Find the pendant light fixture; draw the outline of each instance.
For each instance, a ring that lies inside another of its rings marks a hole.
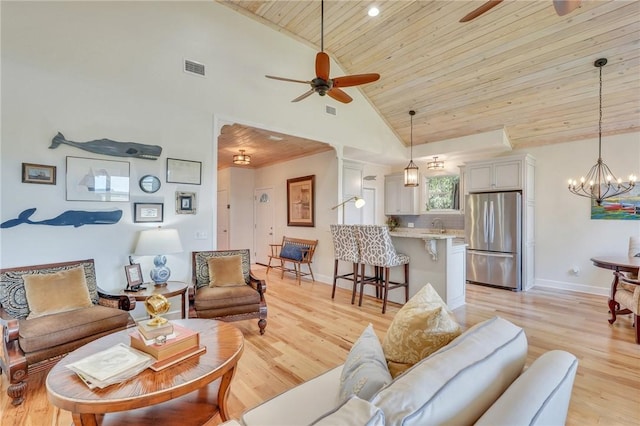
[[[409,113],[411,117],[411,127],[410,142],[411,146],[410,155],[410,161],[408,165],[404,170],[404,186],[409,187],[417,187],[419,184],[419,169],[414,163],[412,157],[413,133],[413,117],[415,114],[415,110],[410,110]]]
[[[443,170],[444,168],[444,161],[438,161],[438,156],[433,156],[434,160],[430,162],[427,163],[427,169],[430,170]]]
[[[244,154],[245,152],[246,151],[241,149],[239,154],[233,156],[233,163],[239,165],[249,165],[251,160],[251,156]]]
[[[600,206],[603,200],[610,198],[619,196],[630,191],[635,187],[636,178],[633,174],[629,176],[629,182],[624,182],[616,177],[602,159],[601,151],[602,133],[602,67],[607,64],[607,58],[600,58],[594,62],[594,66],[599,68],[599,114],[598,145],[599,149],[597,162],[590,170],[586,176],[581,177],[579,182],[573,179],[569,179],[568,186],[569,191],[576,195],[591,198]]]

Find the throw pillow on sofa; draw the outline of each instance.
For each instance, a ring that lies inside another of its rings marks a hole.
[[[382,346],[390,373],[394,378],[427,356],[446,345],[462,333],[460,327],[444,302],[430,284],[427,284],[402,307],[395,316],[385,336]]]
[[[355,343],[348,355],[343,367],[340,379],[340,389],[338,395],[338,402],[341,403],[347,400],[354,395],[366,400],[370,399],[378,390],[392,381],[392,379],[387,367],[383,351],[379,340],[373,329],[372,325],[369,324]]]
[[[46,274],[27,274],[23,275],[25,294],[30,312],[27,318],[32,319],[47,315],[69,311],[93,306],[86,281],[83,265],[78,267]]]

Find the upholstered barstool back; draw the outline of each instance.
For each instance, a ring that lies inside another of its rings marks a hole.
[[[356,239],[354,228],[352,225],[344,225],[332,224],[330,227],[334,249],[334,275],[333,282],[332,299],[334,298],[338,279],[343,279],[352,281],[353,285],[352,298],[352,305],[355,301],[355,297],[357,285],[358,270],[358,266],[360,262],[360,254],[358,245]],[[351,263],[352,271],[348,273],[340,275],[338,273],[338,262],[341,261]]]
[[[364,285],[369,284],[376,286],[382,290],[383,305],[382,313],[386,312],[388,290],[396,288],[405,287],[405,300],[408,300],[409,256],[396,251],[390,236],[388,227],[376,225],[355,225],[354,227],[356,236],[360,251],[361,279],[359,305],[361,305],[364,288]],[[404,282],[391,282],[389,276],[390,267],[404,266]],[[373,266],[382,273],[376,273],[374,279],[365,279],[365,265]]]

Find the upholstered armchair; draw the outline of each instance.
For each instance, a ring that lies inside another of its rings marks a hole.
[[[198,318],[214,318],[227,321],[243,320],[257,317],[260,334],[264,334],[267,323],[267,307],[264,295],[266,291],[266,284],[264,280],[260,280],[253,276],[250,270],[250,254],[248,249],[212,251],[202,251],[192,252],[193,293],[189,297],[193,299],[193,305],[195,313]]]
[[[0,372],[5,373],[10,381],[6,391],[15,406],[24,400],[29,372],[49,367],[67,353],[93,340],[135,324],[128,311],[135,309],[135,298],[125,295],[111,295],[100,290],[97,285],[93,259],[69,262],[0,269],[0,323],[2,334],[2,352],[0,356]]]
[[[616,315],[625,314],[631,314],[634,316],[635,338],[635,343],[640,344],[640,325],[639,321],[640,311],[640,280],[631,278],[623,273],[619,272],[615,272],[618,278],[618,282],[614,286],[612,290],[612,298],[609,302],[609,306],[612,313],[612,317],[609,321],[612,325],[616,319]]]

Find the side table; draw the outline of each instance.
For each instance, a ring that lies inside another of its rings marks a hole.
[[[125,292],[121,289],[120,294],[125,294],[134,297],[136,301],[144,301],[150,296],[158,294],[168,298],[180,295],[182,304],[181,307],[181,318],[186,320],[186,295],[188,286],[185,282],[177,281],[168,281],[166,285],[162,286],[156,286],[152,283],[143,283],[148,288],[135,292]]]

